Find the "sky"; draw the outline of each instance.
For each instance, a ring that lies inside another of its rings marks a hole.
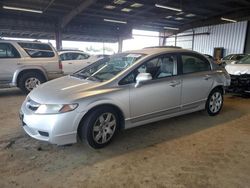
[[[91,54],[104,54],[113,54],[118,52],[118,43],[107,43],[87,42],[66,41],[62,41],[63,50],[64,49],[75,49],[84,51]],[[140,49],[145,47],[154,46],[158,46],[159,44],[159,32],[149,31],[137,30],[133,30],[132,33],[133,33],[133,37],[132,39],[128,39],[123,41],[123,51]],[[39,40],[38,38],[39,41],[44,42],[49,42],[55,47],[56,45],[55,40]],[[38,40],[36,39],[22,39],[25,40]],[[12,38],[6,38],[6,37],[3,39],[14,39]],[[106,50],[104,52],[103,49],[104,46]],[[149,35],[150,37],[146,36],[142,36],[145,35]],[[20,40],[19,37],[18,40]]]

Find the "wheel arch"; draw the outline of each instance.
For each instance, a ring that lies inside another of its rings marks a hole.
[[[82,124],[86,117],[96,109],[98,108],[105,107],[110,107],[116,109],[114,110],[118,112],[118,114],[120,122],[119,130],[120,129],[124,129],[125,125],[125,117],[123,112],[117,105],[110,103],[102,103],[104,104],[99,104],[95,106],[94,106],[87,111],[83,116],[80,121],[77,128],[77,135],[79,135],[79,132]]]
[[[218,85],[214,87],[213,88],[210,92],[209,94],[216,89],[219,89],[222,93],[223,95],[225,93],[224,86],[222,85]]]
[[[15,84],[18,88],[18,81],[22,75],[28,72],[35,72],[43,76],[47,82],[48,78],[46,72],[43,68],[37,67],[25,67],[27,68],[20,69],[15,72],[13,78],[12,83],[16,83]]]

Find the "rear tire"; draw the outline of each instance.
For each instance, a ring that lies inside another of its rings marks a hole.
[[[25,72],[27,73],[23,73],[20,77],[18,81],[18,86],[22,91],[23,93],[28,94],[28,93],[39,85],[45,82],[46,80],[42,74],[35,72]]]
[[[221,111],[223,104],[223,91],[221,89],[217,88],[213,90],[212,90],[206,102],[206,109],[207,113],[211,116],[215,116],[215,115],[219,114],[220,110]]]
[[[108,106],[106,106],[95,109],[91,112],[87,116],[82,122],[80,126],[79,135],[82,140],[85,139],[89,146],[96,149],[102,148],[109,144],[112,141],[118,130],[120,125],[119,115],[118,114],[113,108]]]

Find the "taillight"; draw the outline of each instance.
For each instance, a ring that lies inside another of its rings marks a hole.
[[[62,62],[63,61],[59,60],[59,69],[63,70],[61,69],[63,69]]]

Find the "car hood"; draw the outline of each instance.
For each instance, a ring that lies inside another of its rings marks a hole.
[[[41,104],[66,104],[85,97],[91,96],[94,94],[105,93],[109,89],[104,89],[103,85],[105,85],[105,83],[100,82],[96,82],[88,80],[80,79],[75,77],[69,76],[64,76],[66,77],[59,78],[45,83],[36,88],[30,92],[29,97],[33,100]]]
[[[229,64],[231,65],[227,65],[225,68],[228,73],[232,75],[239,75],[246,74],[250,74],[250,65],[248,64]]]

